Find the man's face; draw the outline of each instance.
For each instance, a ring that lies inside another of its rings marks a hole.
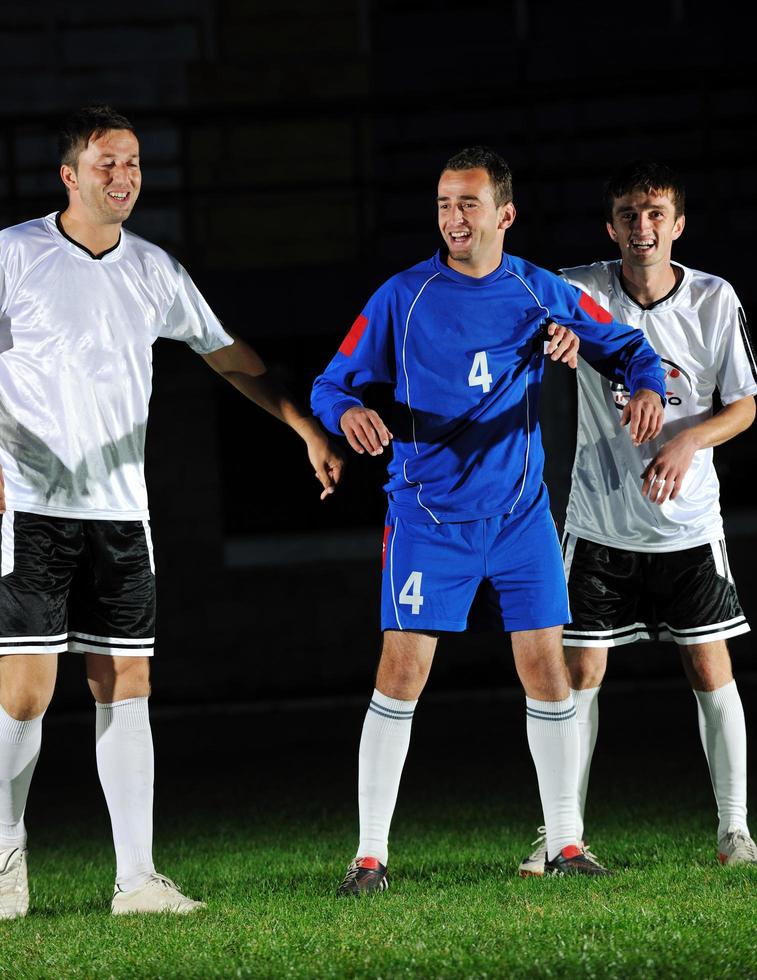
[[[660,263],[669,263],[673,243],[682,233],[685,221],[683,214],[676,219],[674,203],[668,191],[648,193],[642,190],[635,190],[615,200],[613,206],[613,221],[606,226],[611,238],[619,245],[623,262],[639,268],[648,268]]]
[[[438,222],[441,233],[449,252],[449,264],[458,271],[471,274],[478,267],[498,264],[502,252],[504,232],[514,221],[516,211],[512,202],[497,207],[494,200],[492,185],[487,171],[481,168],[466,170],[447,170],[442,173],[438,187]]]
[[[141,174],[139,160],[139,145],[136,137],[130,130],[109,130],[95,140],[91,140],[80,154],[75,169],[64,164],[61,168],[61,177],[69,190],[71,203],[84,210],[84,216],[94,224],[111,224],[125,221],[136,203],[141,184]]]

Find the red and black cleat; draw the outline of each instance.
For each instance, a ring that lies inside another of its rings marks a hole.
[[[373,857],[363,857],[354,859],[350,864],[344,879],[337,890],[337,896],[361,896],[386,890],[388,886],[386,867]]]
[[[608,876],[614,873],[602,866],[586,849],[582,849],[574,845],[570,845],[563,848],[555,858],[546,861],[544,868],[544,874],[561,876],[568,875]]]

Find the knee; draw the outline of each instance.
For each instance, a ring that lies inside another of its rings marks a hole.
[[[52,696],[36,691],[19,688],[17,689],[4,690],[0,702],[3,708],[10,717],[18,721],[30,721],[42,715],[49,705]]]
[[[130,662],[121,662],[116,666],[111,663],[100,665],[102,668],[90,674],[89,681],[90,689],[96,701],[105,704],[137,697],[147,697],[150,693],[149,664],[140,658]]]
[[[565,652],[571,686],[574,690],[580,690],[600,687],[606,671],[606,651],[579,650],[574,652],[569,649]]]

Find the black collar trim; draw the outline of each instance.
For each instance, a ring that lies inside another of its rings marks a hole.
[[[67,240],[78,247],[94,260],[100,260],[105,256],[114,251],[120,245],[121,239],[120,231],[118,240],[113,246],[98,254],[93,253],[85,246],[67,234],[62,224],[61,217],[61,212],[57,212],[55,219],[56,227],[63,236]]]
[[[637,306],[642,310],[649,311],[671,298],[678,290],[684,278],[683,268],[671,262],[676,281],[674,285],[670,291],[658,300],[650,304],[645,305],[640,303],[630,292],[626,286],[625,280],[622,272],[622,268],[619,269],[619,279],[621,287],[628,298]]]

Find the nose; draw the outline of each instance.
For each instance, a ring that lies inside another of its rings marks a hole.
[[[464,214],[463,209],[463,204],[462,203],[455,205],[452,214],[452,220],[453,224],[462,223]]]
[[[634,231],[644,231],[651,228],[652,223],[648,213],[644,211],[640,211],[636,216],[634,222]]]

